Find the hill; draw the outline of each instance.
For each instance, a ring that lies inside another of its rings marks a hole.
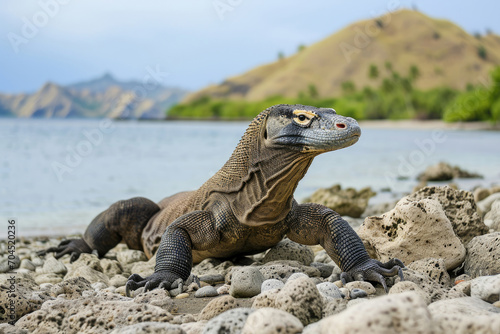
[[[100,117],[146,119],[165,119],[165,110],[177,102],[185,95],[187,91],[174,87],[170,88],[159,85],[145,87],[142,83],[134,81],[121,82],[108,73],[99,78],[66,86],[62,86],[48,82],[33,94],[0,94],[0,116],[9,117],[58,118],[87,118]]]
[[[446,87],[462,90],[469,84],[476,85],[488,80],[490,71],[500,63],[500,36],[492,34],[474,37],[450,21],[431,18],[419,12],[410,10],[400,10],[378,18],[357,22],[308,47],[303,48],[293,55],[259,67],[237,76],[229,78],[218,85],[213,85],[188,95],[183,102],[191,102],[204,98],[259,101],[273,96],[296,97],[301,93],[307,92],[313,84],[319,97],[330,97],[338,95],[342,90],[342,83],[351,82],[358,88],[366,86],[375,87],[380,86],[381,78],[370,79],[367,71],[373,64],[382,72],[387,64],[391,64],[393,71],[406,74],[412,66],[418,67],[419,77],[415,84],[416,88],[424,90],[437,87]]]

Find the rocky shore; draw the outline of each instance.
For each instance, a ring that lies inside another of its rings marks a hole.
[[[357,281],[343,285],[340,280],[340,270],[321,247],[302,246],[287,239],[263,254],[225,260],[207,259],[195,266],[192,272],[201,280],[201,287],[194,283],[186,284],[183,289],[143,291],[142,287],[130,297],[125,296],[125,284],[130,274],[150,275],[154,271],[155,257],[148,261],[143,252],[129,249],[121,243],[101,259],[92,254],[84,254],[74,263],[69,263],[69,255],[57,260],[51,254],[41,259],[35,251],[58,245],[60,238],[19,238],[16,244],[15,270],[10,270],[7,258],[7,242],[1,241],[0,278],[0,333],[307,333],[500,333],[500,187],[480,188],[472,192],[445,187],[425,187],[395,203],[367,207],[370,190],[354,191],[329,188],[341,193],[339,200],[333,200],[324,194],[317,198],[345,207],[350,198],[352,215],[365,219],[360,226],[355,221],[353,226],[362,239],[371,256],[384,262],[395,256],[405,262],[404,281],[397,277],[388,280],[389,291],[387,295],[380,284]]]

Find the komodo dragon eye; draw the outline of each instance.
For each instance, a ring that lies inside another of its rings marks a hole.
[[[310,125],[312,120],[317,116],[315,113],[309,111],[303,110],[296,110],[293,112],[294,116],[294,122],[301,126],[308,126]]]

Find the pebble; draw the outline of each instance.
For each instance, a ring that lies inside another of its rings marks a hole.
[[[207,275],[199,276],[199,280],[202,282],[205,282],[209,284],[213,285],[217,284],[222,283],[225,281],[225,275],[219,274],[209,274]]]
[[[316,285],[316,286],[321,295],[328,300],[331,299],[342,298],[342,294],[338,287],[333,283],[329,282],[324,282],[322,283]]]
[[[117,254],[117,260],[123,265],[129,264],[142,261],[146,262],[148,259],[144,253],[144,252],[138,250],[134,250],[128,249],[129,250],[122,251]]]
[[[206,286],[197,290],[195,294],[195,297],[198,298],[213,297],[218,296],[218,293],[216,289],[212,286]]]
[[[309,276],[303,273],[299,272],[298,273],[294,273],[288,278],[287,282],[290,281],[292,281],[296,279],[303,278],[309,278]]]
[[[488,276],[484,276],[478,277],[470,281],[470,293],[471,297],[475,297],[491,303],[500,300],[500,274],[498,275]]]
[[[24,259],[21,261],[20,268],[26,269],[30,271],[35,271],[36,267],[33,263],[33,262],[27,259]]]
[[[175,299],[181,299],[188,298],[189,296],[189,294],[187,293],[180,293],[182,294],[177,294],[179,295],[175,296]]]
[[[357,288],[353,288],[355,289],[350,290],[350,298],[352,299],[363,298],[368,296],[368,294],[365,290]]]
[[[351,291],[355,289],[359,289],[363,291],[368,295],[372,295],[376,293],[376,289],[375,288],[371,283],[363,281],[354,281],[346,284],[345,288],[346,288]]]
[[[212,299],[202,310],[199,315],[199,320],[209,320],[231,309],[237,308],[238,304],[237,300],[233,297],[229,295],[225,295],[218,298]]]
[[[230,285],[225,284],[221,286],[222,287],[217,288],[217,292],[220,296],[221,295],[229,294]]]
[[[255,333],[264,334],[272,334],[276,333],[289,334],[301,333],[303,329],[303,325],[298,318],[284,311],[273,308],[262,308],[257,310],[249,315],[241,332],[243,334],[251,334]]]
[[[249,266],[235,269],[232,273],[230,293],[233,297],[246,298],[253,297],[257,295],[261,292],[261,286],[264,281],[264,277],[260,272],[258,268]]]
[[[202,333],[203,334],[240,333],[242,330],[248,317],[254,310],[247,308],[235,308],[227,311],[213,318],[207,322]]]

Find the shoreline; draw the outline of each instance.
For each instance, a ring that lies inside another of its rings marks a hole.
[[[437,130],[454,130],[477,131],[500,131],[500,124],[494,124],[487,122],[460,122],[450,123],[439,120],[362,120],[358,122],[362,128],[379,129],[405,129],[428,130],[436,129]]]

